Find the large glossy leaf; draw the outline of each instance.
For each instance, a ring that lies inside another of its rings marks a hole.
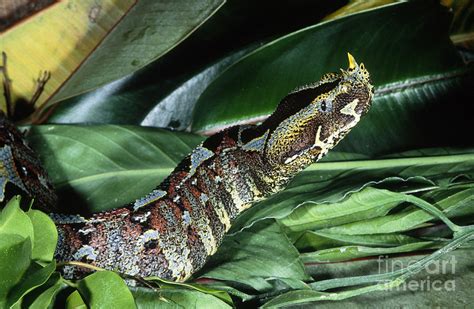
[[[303,0],[275,2],[271,0],[249,1],[240,1],[230,0],[219,11],[187,39],[172,50],[164,57],[131,75],[86,94],[62,102],[49,118],[50,123],[74,123],[83,122],[125,124],[141,124],[162,127],[167,127],[183,130],[190,125],[192,108],[202,92],[214,78],[242,56],[270,39],[316,23],[324,16],[345,4],[343,0],[327,0],[309,1]]]
[[[127,15],[105,39],[77,71],[51,99],[48,104],[53,103],[105,84],[129,74],[143,67],[164,54],[189,35],[217,10],[225,2],[222,0],[207,0],[203,1],[195,1],[191,4],[186,1],[140,1],[129,11]]]
[[[249,287],[261,292],[271,289],[272,285],[269,279],[286,279],[300,282],[309,279],[305,272],[297,251],[282,232],[278,224],[272,220],[268,220],[254,225],[252,228],[232,236],[225,238],[223,243],[218,251],[209,261],[204,269],[196,275],[200,277],[210,278],[239,283],[241,285]]]
[[[98,211],[123,205],[151,191],[165,178],[183,157],[189,153],[191,149],[201,141],[201,137],[184,133],[175,133],[163,130],[138,127],[114,126],[77,126],[51,125],[34,127],[28,135],[28,139],[38,152],[61,198],[60,204],[65,206],[63,211]]]
[[[448,37],[449,17],[446,9],[431,1],[412,1],[414,2],[396,4],[356,14],[307,28],[276,40],[255,51],[231,67],[210,85],[199,99],[194,112],[193,131],[213,131],[240,121],[254,121],[271,113],[281,98],[296,87],[316,81],[324,73],[347,67],[346,52],[351,52],[358,61],[364,62],[370,72],[375,85],[381,87],[391,83],[400,82],[403,86],[401,90],[410,85],[413,78],[423,78],[425,85],[427,81],[443,79],[443,75],[462,66],[461,61]],[[406,109],[408,114],[422,110],[423,104],[428,104],[424,99],[409,106],[402,105],[398,108]],[[213,109],[212,113],[202,112]],[[387,121],[387,127],[393,124]]]

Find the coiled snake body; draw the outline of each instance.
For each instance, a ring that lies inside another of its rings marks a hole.
[[[57,225],[59,236],[55,257],[58,261],[80,261],[104,268],[142,277],[155,276],[174,281],[184,281],[203,266],[209,256],[215,253],[223,238],[237,216],[255,203],[284,188],[293,176],[313,162],[321,158],[349,132],[369,109],[373,90],[369,80],[369,75],[363,64],[358,65],[349,54],[349,68],[338,74],[330,73],[323,76],[319,82],[296,90],[285,97],[271,116],[260,125],[230,127],[210,137],[192,151],[158,187],[146,196],[124,207],[95,214],[89,218],[77,216],[51,215]],[[66,265],[63,271],[66,278],[80,278],[90,270]],[[11,181],[11,169],[4,163],[0,172],[4,177],[2,182]],[[11,147],[5,141],[1,147],[3,163]],[[24,185],[24,191],[34,196],[38,192]]]

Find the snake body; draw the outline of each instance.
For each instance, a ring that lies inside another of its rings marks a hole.
[[[9,192],[6,185],[11,184],[13,188],[18,189],[26,193],[35,198],[35,205],[45,210],[50,211],[56,210],[56,205],[57,197],[45,170],[42,166],[38,157],[25,141],[21,132],[6,117],[0,110],[0,202],[9,196],[5,196],[5,192]]]
[[[257,202],[283,189],[294,176],[310,164],[322,157],[341,140],[369,109],[373,93],[368,73],[363,64],[357,64],[349,54],[349,68],[338,73],[330,73],[323,76],[319,82],[299,88],[289,94],[282,100],[273,114],[260,125],[233,126],[210,137],[194,149],[157,188],[147,195],[124,207],[94,214],[90,219],[78,216],[52,215],[56,223],[59,235],[55,258],[59,261],[80,261],[99,267],[118,271],[125,274],[142,277],[153,276],[175,281],[184,281],[204,265],[209,256],[214,254],[237,216]],[[63,269],[65,278],[81,278],[90,271],[81,267],[67,266]]]

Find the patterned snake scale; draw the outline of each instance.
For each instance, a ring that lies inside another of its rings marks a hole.
[[[42,209],[49,210],[55,210],[57,197],[46,173],[39,159],[31,148],[26,143],[21,132],[11,123],[0,110],[0,201],[4,201],[7,198],[13,195],[5,196],[5,192],[9,192],[7,185],[12,184],[15,188],[27,193],[35,197],[35,206]],[[14,190],[15,193],[21,193],[17,190]]]
[[[322,157],[341,140],[369,109],[373,93],[368,73],[363,64],[358,64],[349,53],[349,68],[338,73],[330,73],[323,76],[319,82],[299,88],[286,96],[271,116],[259,125],[233,126],[210,137],[192,151],[157,188],[147,195],[124,207],[94,214],[89,218],[77,216],[51,215],[57,226],[59,237],[55,258],[59,261],[78,261],[130,275],[143,277],[156,276],[169,280],[183,282],[204,265],[209,256],[214,254],[237,216],[255,203],[283,189],[296,174]],[[22,181],[21,169],[15,160],[14,151],[8,142],[2,138],[0,146],[2,165],[0,170],[1,184],[11,181],[44,204],[49,204],[48,195]],[[66,278],[80,278],[89,273],[89,269],[72,266],[64,266],[63,273]],[[49,194],[50,186],[46,180],[39,179],[34,185],[42,184]]]

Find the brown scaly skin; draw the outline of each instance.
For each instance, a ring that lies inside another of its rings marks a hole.
[[[125,207],[105,212],[98,213],[87,219],[77,216],[51,215],[56,222],[59,234],[59,238],[55,256],[58,261],[78,261],[130,275],[143,277],[154,276],[176,281],[184,281],[203,266],[210,255],[214,254],[235,218],[243,211],[255,203],[284,188],[297,173],[319,159],[342,139],[369,109],[373,91],[368,72],[349,55],[349,69],[338,74],[333,73],[327,74],[318,82],[296,90],[285,97],[271,116],[263,123],[257,126],[238,126],[227,129],[208,138],[180,163],[169,177],[150,194]],[[90,270],[66,265],[63,270],[65,278],[81,278]]]
[[[45,210],[50,211],[55,210],[57,198],[56,194],[49,180],[46,172],[43,168],[37,156],[31,148],[25,142],[22,134],[0,111],[0,203],[6,199],[4,193],[8,183],[12,184],[19,189],[31,197],[35,197],[35,205]]]

